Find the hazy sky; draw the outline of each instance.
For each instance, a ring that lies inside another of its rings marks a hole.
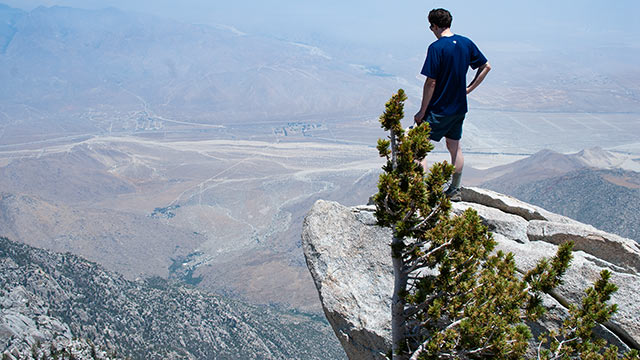
[[[318,46],[329,54],[344,61],[380,67],[384,72],[409,78],[415,77],[421,66],[427,46],[436,39],[428,29],[426,17],[430,8],[445,7],[453,13],[453,31],[471,38],[482,50],[496,69],[491,76],[493,82],[522,85],[548,86],[548,82],[561,76],[567,78],[594,79],[598,76],[612,76],[625,81],[625,86],[637,88],[636,80],[640,75],[636,62],[640,55],[640,0],[582,0],[578,1],[558,0],[528,0],[524,1],[490,0],[483,1],[453,0],[427,2],[418,0],[357,0],[353,1],[333,0],[314,1],[310,0],[184,0],[179,2],[171,0],[0,0],[8,5],[29,10],[41,5],[48,6],[58,5],[89,9],[115,7],[123,10],[151,14],[190,23],[229,25],[249,34],[261,34]]]
[[[586,0],[576,1],[554,0],[501,1],[491,0],[483,1],[453,0],[428,2],[416,0],[391,1],[387,0],[358,0],[354,1],[332,0],[315,1],[307,0],[184,0],[179,2],[169,0],[0,0],[8,5],[29,10],[40,5],[50,6],[59,5],[83,8],[101,8],[112,6],[121,9],[153,14],[193,23],[215,23],[231,25],[245,32],[254,33],[264,32],[268,34],[293,40],[306,41],[317,39],[360,43],[368,45],[384,45],[395,43],[404,46],[424,48],[424,43],[434,40],[426,26],[426,15],[431,8],[444,7],[452,11],[454,18],[453,30],[458,33],[468,35],[478,42],[517,42],[554,47],[598,45],[609,41],[627,46],[640,46],[640,26],[637,20],[640,13],[640,0]]]

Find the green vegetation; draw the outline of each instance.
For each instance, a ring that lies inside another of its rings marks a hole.
[[[154,218],[158,218],[163,217],[169,219],[170,219],[176,216],[175,211],[176,210],[181,207],[179,206],[181,205],[170,205],[172,206],[162,207],[164,208],[157,207],[154,209],[150,216]]]
[[[535,342],[527,323],[543,317],[542,295],[558,285],[571,260],[572,242],[561,245],[553,258],[540,261],[535,268],[523,275],[518,275],[513,255],[493,251],[496,243],[474,210],[468,208],[461,216],[450,217],[451,203],[443,193],[443,186],[453,173],[453,167],[445,162],[434,164],[427,175],[420,163],[433,148],[429,140],[429,128],[427,123],[406,132],[401,125],[405,96],[402,89],[389,100],[380,121],[383,128],[390,132],[389,140],[378,140],[379,154],[387,159],[379,181],[379,191],[375,197],[377,221],[393,229],[392,252],[394,275],[394,289],[392,303],[392,359],[522,359],[531,345],[536,345],[539,357],[545,359],[569,359],[573,358],[606,359],[618,358],[618,348],[612,347],[604,348],[604,342],[593,338],[593,329],[597,323],[608,320],[617,308],[606,304],[615,288],[609,281],[609,274],[605,270],[594,287],[587,290],[582,306],[569,308],[570,314],[558,332],[543,335]],[[637,359],[637,352],[631,351],[623,359]]]

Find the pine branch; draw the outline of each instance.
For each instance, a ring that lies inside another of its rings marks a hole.
[[[439,246],[431,250],[427,253],[419,257],[418,258],[412,266],[403,270],[403,273],[408,274],[412,273],[413,272],[419,268],[423,267],[425,266],[420,266],[418,265],[422,264],[427,261],[427,259],[435,253],[452,244],[454,240],[455,239],[451,238]]]
[[[419,223],[414,226],[411,230],[412,231],[424,230],[425,226],[426,226],[427,222],[431,220],[433,216],[434,216],[440,211],[442,207],[442,203],[438,203],[435,208],[433,208],[429,214]]]

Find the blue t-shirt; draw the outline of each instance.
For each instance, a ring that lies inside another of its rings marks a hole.
[[[434,42],[429,46],[426,59],[422,69],[421,74],[436,80],[435,90],[427,109],[427,113],[431,112],[435,114],[447,116],[466,113],[468,109],[466,93],[466,76],[468,68],[476,69],[488,61],[474,43],[466,37],[458,35],[448,37],[442,37]]]

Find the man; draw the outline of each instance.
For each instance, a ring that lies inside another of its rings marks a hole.
[[[467,94],[471,93],[484,79],[491,68],[487,60],[474,43],[468,38],[452,33],[450,29],[452,18],[450,12],[444,9],[435,9],[430,11],[428,18],[430,29],[438,39],[429,46],[421,74],[427,77],[424,84],[421,107],[414,119],[418,125],[425,121],[431,126],[431,140],[438,142],[444,136],[446,140],[446,145],[451,157],[451,163],[456,167],[451,183],[445,194],[453,201],[461,201],[460,186],[464,160],[460,144],[462,133],[462,126],[467,110]],[[467,87],[466,82],[466,75],[469,67],[477,71],[473,80]]]

